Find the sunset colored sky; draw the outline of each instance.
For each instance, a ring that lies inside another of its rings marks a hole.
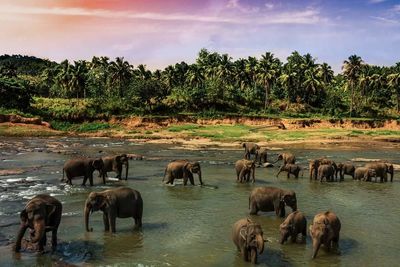
[[[230,54],[234,58],[253,56],[259,56],[266,51],[270,51],[283,60],[295,49],[303,54],[309,52],[321,62],[329,62],[337,72],[345,58],[352,54],[360,55],[367,63],[382,65],[390,65],[400,61],[400,0],[361,0],[351,1],[339,0],[335,1],[321,0],[290,0],[286,1],[266,0],[122,0],[0,0],[0,54],[27,54],[59,61],[67,58],[71,60],[90,59],[94,56],[123,57],[135,65],[143,63],[152,69],[159,68],[182,61],[193,62],[201,48]]]

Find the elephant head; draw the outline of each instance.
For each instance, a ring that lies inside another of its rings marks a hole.
[[[56,210],[56,206],[43,203],[31,202],[33,203],[28,203],[24,210],[22,210],[20,214],[21,224],[25,227],[22,229],[30,228],[34,230],[31,233],[31,242],[34,243],[38,242],[42,239],[45,234],[46,230],[46,222],[48,219],[54,212]],[[23,236],[24,233],[19,233]]]
[[[184,165],[184,169],[185,175],[188,175],[188,172],[193,173],[191,174],[196,173],[198,176],[200,184],[203,185],[202,179],[201,170],[199,162],[188,162]]]
[[[311,160],[309,164],[310,173],[311,171],[313,175],[313,177],[310,176],[310,179],[315,178],[313,179],[317,179],[318,167],[319,169],[320,161],[316,159],[315,160]]]
[[[332,231],[331,225],[330,225],[328,220],[326,218],[320,221],[316,222],[315,222],[311,225],[309,227],[310,234],[312,238],[313,247],[313,251],[312,258],[314,259],[317,255],[319,249],[321,245],[322,244],[326,242],[326,240],[330,240],[328,235],[331,235]],[[329,246],[329,243],[325,245]]]
[[[364,180],[369,181],[372,177],[376,177],[376,171],[373,169],[367,169],[367,170],[364,176]]]
[[[281,216],[284,216],[285,214],[285,205],[286,205],[292,208],[293,212],[297,210],[297,203],[296,194],[294,191],[290,190],[286,191],[285,190],[281,196],[280,202]]]
[[[121,166],[125,165],[126,169],[126,181],[128,177],[129,161],[129,159],[127,155],[126,154],[122,154],[115,157],[115,159],[116,163],[121,165]],[[121,174],[122,176],[122,173]]]
[[[293,222],[289,222],[289,224],[283,223],[280,226],[280,231],[281,237],[279,242],[282,244],[286,241],[287,241],[288,237],[292,235],[295,231],[295,226]]]
[[[86,201],[84,211],[85,225],[86,231],[93,231],[93,227],[89,229],[89,213],[93,213],[94,211],[103,210],[109,207],[109,197],[99,193],[93,192],[91,192],[88,197]]]
[[[244,164],[239,176],[240,180],[242,180],[243,176],[248,173],[250,173],[251,174],[253,183],[255,182],[255,161],[246,160],[245,159]]]
[[[283,154],[278,154],[277,160],[274,162],[273,163],[273,164],[279,161],[279,160],[283,160]]]
[[[393,164],[386,164],[387,168],[387,174],[388,172],[391,176],[390,180],[392,183],[393,179],[394,173],[394,168]]]
[[[104,166],[104,163],[102,159],[100,158],[96,159],[94,159],[91,163],[92,166],[94,170],[99,170],[97,171],[101,172]]]
[[[262,254],[264,250],[264,243],[263,232],[260,224],[254,222],[247,218],[248,224],[240,230],[240,235],[241,237],[244,241],[246,250],[250,252],[251,261],[254,265],[255,264],[257,260],[257,254]]]

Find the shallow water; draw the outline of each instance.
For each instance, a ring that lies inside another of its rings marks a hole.
[[[275,186],[296,191],[299,209],[304,212],[309,224],[316,213],[329,209],[336,212],[342,223],[340,242],[340,254],[320,251],[316,260],[311,261],[311,244],[309,236],[306,244],[279,244],[279,225],[283,220],[270,213],[250,217],[262,225],[265,239],[269,240],[266,249],[259,259],[261,266],[396,266],[398,262],[398,240],[400,236],[399,203],[400,187],[399,174],[395,173],[395,182],[387,184],[354,182],[347,175],[343,183],[309,183],[307,170],[299,180],[287,179],[283,172],[278,179],[274,177],[278,168],[264,169],[259,167],[256,171],[256,184],[236,184],[233,162],[242,157],[242,149],[233,150],[212,148],[193,150],[171,145],[136,144],[126,141],[111,139],[43,139],[33,138],[28,140],[20,139],[2,139],[7,145],[0,148],[0,169],[21,168],[28,171],[20,175],[0,176],[0,246],[0,266],[15,266],[50,265],[52,261],[60,260],[78,265],[159,266],[251,266],[240,258],[230,238],[231,226],[236,220],[248,216],[248,194],[255,186]],[[38,255],[26,252],[14,255],[10,250],[18,228],[19,212],[29,198],[44,191],[56,196],[63,204],[63,216],[58,235],[59,245],[56,254]],[[90,233],[84,232],[83,213],[83,204],[90,190],[99,190],[125,184],[140,191],[144,201],[143,228],[141,232],[132,230],[133,219],[117,219],[117,234],[104,233],[101,212],[93,213],[89,220],[94,231]],[[63,162],[73,156],[72,152],[81,155],[101,155],[99,151],[110,153],[126,152],[144,155],[145,159],[141,161],[130,161],[129,180],[101,185],[98,178],[94,187],[80,187],[81,179],[73,180],[74,186],[70,187],[59,183]],[[346,161],[354,158],[383,159],[400,164],[400,148],[394,144],[345,147],[321,144],[318,149],[309,149],[305,146],[287,147],[283,148],[295,153],[300,164],[306,167],[308,159],[327,155],[336,161]],[[204,183],[219,188],[177,185],[172,187],[161,184],[165,166],[171,159],[184,158],[201,161]],[[64,153],[46,153],[47,149],[59,150]],[[18,183],[22,179],[26,179],[26,183]],[[355,165],[364,165],[362,161]]]

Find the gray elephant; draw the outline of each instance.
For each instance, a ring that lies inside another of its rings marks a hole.
[[[337,181],[338,168],[335,162],[332,160],[325,158],[321,158],[320,160],[319,158],[320,164],[321,165],[331,165],[333,167],[334,171],[334,176]]]
[[[335,170],[333,166],[331,165],[320,165],[318,169],[318,179],[319,179],[321,183],[325,177],[326,181],[333,181],[334,179]]]
[[[352,176],[353,181],[354,180],[354,176],[355,166],[353,164],[349,163],[339,163],[337,166],[337,171],[338,171],[340,176],[340,180],[343,181],[344,179],[344,175],[348,175]]]
[[[93,231],[93,229],[89,227],[89,214],[95,211],[103,211],[103,219],[105,231],[116,232],[116,218],[127,218],[131,217],[134,219],[136,228],[140,228],[142,225],[143,201],[140,192],[127,187],[120,187],[118,188],[110,189],[100,192],[91,192],[88,197],[85,203],[84,212],[85,227],[86,231]]]
[[[291,213],[290,213],[283,223],[280,226],[280,232],[281,236],[280,240],[280,244],[282,244],[287,241],[287,240],[290,236],[292,242],[296,242],[298,234],[302,233],[302,240],[305,240],[307,235],[307,221],[304,215],[299,211],[295,211]]]
[[[77,158],[66,161],[64,165],[63,170],[63,177],[61,181],[65,181],[64,176],[64,172],[67,177],[67,183],[72,185],[72,178],[77,177],[83,176],[84,177],[82,185],[86,184],[87,179],[89,179],[90,185],[93,186],[93,171],[98,170],[101,174],[104,167],[104,164],[101,158]],[[102,173],[103,183],[105,185],[105,177]]]
[[[309,163],[310,179],[311,181],[314,177],[314,180],[317,180],[318,178],[318,169],[320,165],[320,159],[311,159]]]
[[[183,179],[183,184],[186,185],[189,178],[190,183],[195,186],[193,175],[194,173],[198,174],[200,185],[203,185],[200,165],[199,162],[191,162],[187,160],[174,160],[168,164],[165,170],[163,181],[167,184],[173,184],[174,179]]]
[[[276,177],[283,171],[287,172],[287,178],[290,178],[290,174],[294,175],[296,179],[298,178],[301,167],[299,165],[295,164],[288,164],[281,166],[277,174],[276,173]]]
[[[122,169],[124,165],[126,169],[125,181],[128,177],[129,161],[129,157],[125,154],[119,154],[121,155],[102,157],[102,158],[104,165],[101,176],[103,174],[106,178],[107,176],[107,172],[109,172],[113,171],[117,173],[117,178],[121,180],[122,178]]]
[[[393,182],[394,173],[394,169],[393,164],[382,162],[372,162],[365,165],[366,168],[370,168],[375,170],[377,177],[380,177],[381,181],[387,182],[387,173],[391,174],[390,181]]]
[[[256,182],[255,181],[255,162],[250,160],[244,159],[243,159],[236,161],[235,166],[235,168],[237,177],[237,181],[241,183],[244,181],[248,182],[250,179],[250,175],[252,178],[252,183]]]
[[[280,160],[284,161],[283,162],[283,165],[290,164],[295,164],[296,160],[295,154],[294,156],[292,153],[280,153],[282,154],[278,154],[277,160],[274,162],[273,163],[273,164],[279,161]]]
[[[245,150],[244,157],[246,159],[250,159],[251,157],[251,155],[255,155],[256,159],[257,157],[258,151],[260,148],[260,146],[255,143],[250,142],[246,142],[242,144],[242,146]]]
[[[309,229],[313,244],[313,252],[312,256],[313,260],[316,256],[322,243],[329,252],[333,245],[336,249],[338,246],[339,238],[341,226],[341,223],[339,219],[336,214],[330,211],[326,211],[315,215],[313,220],[313,224],[309,226]]]
[[[256,161],[257,159],[258,161],[258,165],[263,165],[261,164],[267,163],[267,149],[266,147],[262,147],[258,150],[257,155]]]
[[[237,248],[241,253],[244,261],[249,262],[256,264],[257,262],[258,255],[263,253],[264,249],[264,245],[263,232],[260,224],[254,222],[249,219],[241,219],[234,224],[232,228],[232,239]]]
[[[297,204],[296,193],[292,190],[286,190],[274,187],[257,187],[251,191],[249,198],[249,207],[251,215],[256,215],[258,211],[268,212],[269,211],[275,211],[276,215],[281,217],[285,217],[285,205],[286,205],[292,208],[292,212],[297,210]]]
[[[367,181],[371,181],[371,177],[375,177],[375,182],[377,182],[377,176],[375,170],[370,168],[364,167],[357,167],[355,170],[354,175],[354,179],[358,180]],[[381,181],[382,183],[382,178]]]
[[[45,194],[41,194],[36,196],[29,201],[21,212],[20,215],[21,224],[18,233],[14,251],[19,252],[21,248],[21,242],[27,228],[32,229],[31,234],[31,243],[38,243],[38,250],[42,253],[46,244],[46,232],[52,231],[52,251],[55,251],[57,246],[57,233],[62,214],[62,203],[53,197]]]

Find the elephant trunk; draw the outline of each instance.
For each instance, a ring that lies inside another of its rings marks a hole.
[[[46,226],[45,224],[45,220],[43,219],[39,219],[41,220],[36,220],[33,225],[34,227],[34,235],[31,239],[32,244],[33,243],[36,243],[40,241],[45,233]]]
[[[126,168],[126,176],[125,180],[127,180],[128,176],[129,164],[128,159],[125,164]]]
[[[393,182],[394,172],[395,171],[391,171],[390,174],[390,181]]]
[[[21,248],[21,241],[26,231],[26,229],[29,227],[24,223],[22,224],[21,225],[17,235],[16,243],[15,248],[15,252],[19,252]]]
[[[91,212],[92,208],[90,204],[86,204],[85,207],[84,213],[85,223],[85,228],[87,232],[93,231],[93,230],[91,227],[89,230],[89,213]]]
[[[321,244],[321,241],[319,239],[315,238],[314,240],[313,238],[313,250],[312,259],[314,259],[316,257]]]
[[[288,231],[284,231],[280,230],[282,231],[281,233],[281,237],[279,242],[280,244],[284,244],[285,240],[286,241],[289,234]]]
[[[198,176],[200,184],[201,185],[203,185],[202,178],[202,174],[200,169],[198,172]]]
[[[256,236],[257,248],[258,254],[262,254],[264,250],[264,240],[262,236],[263,235],[258,235]]]

